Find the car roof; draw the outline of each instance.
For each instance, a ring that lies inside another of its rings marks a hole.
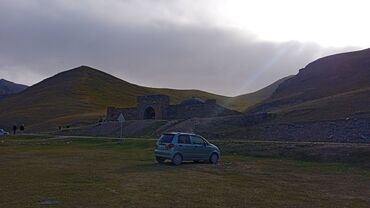
[[[181,132],[167,132],[162,134],[168,134],[183,135],[189,135],[192,136],[190,135],[196,136],[200,136],[198,135],[193,133]]]

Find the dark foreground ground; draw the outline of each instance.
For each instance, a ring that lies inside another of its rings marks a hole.
[[[370,207],[370,168],[360,163],[337,163],[311,162],[273,157],[281,144],[266,144],[268,151],[260,157],[247,156],[259,151],[255,143],[241,145],[236,142],[223,142],[219,144],[224,153],[219,165],[187,163],[179,167],[168,164],[161,165],[154,162],[153,151],[154,141],[129,139],[122,144],[108,139],[74,138],[60,138],[56,139],[36,136],[0,139],[0,207]],[[292,149],[298,150],[303,147],[289,144]],[[361,159],[361,154],[355,156]]]

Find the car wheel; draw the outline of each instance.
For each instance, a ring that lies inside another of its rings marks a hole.
[[[217,164],[219,159],[219,156],[215,153],[214,153],[210,156],[209,161],[211,164]]]
[[[156,161],[159,163],[164,163],[165,159],[165,158],[160,157],[156,157]]]
[[[181,155],[179,154],[177,154],[173,157],[172,162],[173,164],[177,166],[181,164],[183,159]]]

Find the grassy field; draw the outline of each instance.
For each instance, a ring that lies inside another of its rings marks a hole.
[[[153,152],[154,140],[126,140],[123,144],[107,139],[64,138],[60,139],[35,136],[0,139],[0,207],[60,207],[369,207],[370,201],[370,169],[363,167],[331,163],[306,162],[294,160],[246,156],[227,150],[219,165],[187,163],[178,167],[167,164],[158,164],[154,162]]]

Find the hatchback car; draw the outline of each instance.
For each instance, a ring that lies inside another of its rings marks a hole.
[[[0,136],[5,136],[9,135],[9,132],[4,131],[6,130],[0,129]]]
[[[167,159],[172,160],[173,165],[180,165],[184,161],[207,161],[213,164],[216,164],[220,158],[220,151],[218,147],[210,143],[206,139],[199,135],[188,133],[184,133],[176,132],[174,133],[166,133],[162,135],[159,139],[156,144],[155,153],[156,160],[160,163],[164,162]]]

